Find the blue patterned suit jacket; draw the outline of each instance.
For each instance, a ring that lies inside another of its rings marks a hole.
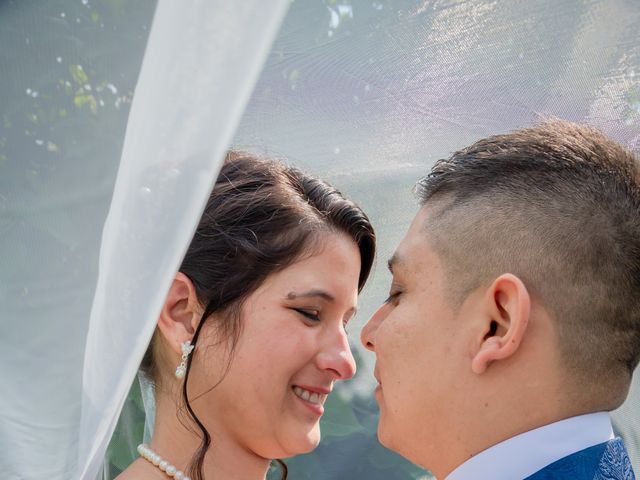
[[[626,450],[621,438],[616,439],[593,446],[558,460],[532,475],[524,480],[635,480],[635,476]]]

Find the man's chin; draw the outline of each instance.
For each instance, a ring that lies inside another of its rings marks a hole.
[[[380,444],[389,449],[393,450],[391,438],[389,434],[388,429],[381,415],[379,421],[377,431],[377,436]]]

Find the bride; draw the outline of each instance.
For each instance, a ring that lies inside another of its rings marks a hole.
[[[140,369],[155,385],[156,411],[155,429],[150,444],[139,446],[140,456],[117,479],[264,479],[272,460],[308,452],[318,445],[320,438],[319,420],[324,410],[323,404],[337,380],[352,378],[356,368],[344,329],[356,310],[357,296],[369,275],[375,252],[375,236],[371,224],[362,210],[326,183],[276,161],[232,152],[226,159],[183,262],[174,279],[158,319],[158,324]],[[277,460],[282,469],[282,479],[288,476],[284,462]]]

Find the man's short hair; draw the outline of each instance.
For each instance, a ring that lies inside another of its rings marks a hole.
[[[534,127],[486,138],[438,162],[416,188],[422,204],[435,205],[438,210],[428,228],[428,239],[445,264],[453,301],[461,302],[472,291],[503,273],[513,273],[522,279],[533,297],[554,319],[561,353],[571,377],[602,400],[609,409],[615,408],[626,396],[632,373],[640,358],[640,166],[633,154],[594,128],[560,120],[548,120]]]

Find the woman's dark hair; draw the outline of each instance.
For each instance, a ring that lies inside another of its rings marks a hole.
[[[192,345],[196,345],[203,325],[216,312],[217,331],[231,340],[229,365],[241,331],[240,313],[243,302],[272,274],[285,268],[322,245],[322,235],[328,231],[346,234],[358,245],[361,261],[358,290],[362,289],[370,273],[375,253],[375,233],[369,220],[362,210],[325,182],[275,160],[260,158],[250,154],[233,152],[228,153],[194,236],[179,270],[193,281],[197,296],[205,310],[192,339]],[[202,480],[202,465],[212,438],[191,407],[187,395],[188,379],[193,354],[189,359],[183,384],[182,397],[189,415],[201,431],[202,442],[189,467],[191,478]],[[149,347],[141,365],[142,371],[151,379],[157,378],[153,348]],[[282,461],[276,460],[282,468],[282,479],[287,477],[287,467]]]

